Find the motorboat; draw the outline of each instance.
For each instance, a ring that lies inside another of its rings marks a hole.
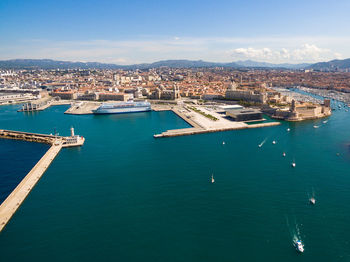
[[[225,142],[223,140],[222,144],[225,145]]]
[[[211,179],[211,183],[214,183],[215,181],[213,175],[212,175]]]
[[[323,122],[325,125],[328,121],[329,120],[324,120]]]
[[[287,128],[288,133],[290,130],[290,128]]]
[[[312,126],[315,128],[319,128],[319,126],[317,125]]]
[[[294,161],[292,164],[293,169],[295,166],[296,168],[296,163]]]
[[[284,151],[282,155],[283,155],[284,158],[286,155],[286,153]]]
[[[303,253],[304,251],[304,247],[301,241],[302,240],[298,240],[295,242],[295,246],[297,250],[297,251]]]
[[[315,205],[316,201],[314,197],[312,197],[309,199],[310,203],[310,204]]]
[[[273,139],[272,144],[276,144],[276,141],[274,140]]]

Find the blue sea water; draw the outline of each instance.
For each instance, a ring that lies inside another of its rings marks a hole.
[[[53,133],[55,129],[62,135],[68,135],[70,126],[74,126],[77,133],[87,138],[82,148],[63,149],[0,235],[0,261],[213,261],[350,261],[350,206],[350,161],[348,144],[350,140],[350,112],[336,110],[325,124],[320,120],[297,123],[283,122],[281,126],[169,138],[154,139],[152,135],[169,129],[189,127],[186,123],[171,112],[151,112],[128,115],[76,116],[63,114],[67,106],[56,106],[35,114],[16,113],[17,106],[5,106],[0,108],[0,128],[47,133]],[[305,253],[298,254],[293,246],[293,238],[299,238],[305,243]],[[308,200],[313,194],[316,199],[316,206],[309,205]],[[0,140],[0,147],[8,147],[7,141]],[[215,183],[211,185],[210,178],[214,173]],[[37,150],[35,154],[38,159],[42,154]],[[258,145],[265,139],[264,145],[259,149]],[[295,160],[296,168],[290,166]],[[313,125],[321,125],[316,130]],[[21,151],[31,149],[23,147]]]
[[[49,146],[44,144],[15,140],[0,139],[0,203],[2,203],[6,198],[21,181],[28,172],[47,150],[48,150]]]

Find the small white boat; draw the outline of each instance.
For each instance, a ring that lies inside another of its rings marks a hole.
[[[324,120],[323,122],[325,125],[328,121],[329,120]]]
[[[263,145],[259,144],[258,147],[261,148],[262,146]]]
[[[296,168],[296,163],[294,161],[292,164],[293,169],[295,166]]]
[[[225,145],[225,142],[223,140],[222,144]]]
[[[284,158],[286,155],[286,153],[284,151],[282,155],[283,155]]]
[[[315,128],[319,128],[319,126],[317,125],[312,126]]]
[[[290,128],[287,128],[288,133],[290,130]]]
[[[274,140],[273,139],[272,144],[276,144],[276,141]]]
[[[311,197],[309,200],[310,204],[315,205],[316,201],[314,197]]]
[[[297,250],[298,251],[302,253],[304,252],[304,247],[301,241],[299,240],[297,240],[295,244],[295,246]]]
[[[213,175],[212,175],[211,179],[211,183],[214,183],[215,181]]]

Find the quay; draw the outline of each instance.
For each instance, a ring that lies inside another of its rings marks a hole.
[[[203,126],[193,120],[189,117],[187,117],[184,113],[179,110],[181,109],[176,108],[172,108],[171,111],[175,113],[175,114],[181,118],[186,122],[192,126],[192,127],[196,128],[200,129],[198,128],[203,128]]]
[[[39,100],[35,102],[29,102],[22,105],[22,109],[18,110],[18,112],[29,112],[42,111],[50,107],[50,106],[61,105],[69,105],[70,103],[69,101],[63,100]]]
[[[84,115],[93,114],[93,110],[95,110],[102,104],[99,102],[85,102],[79,101],[81,102],[74,102],[71,103],[71,107],[64,112],[66,114],[80,115]]]
[[[238,121],[233,121],[226,118],[214,111],[210,111],[206,108],[197,106],[203,113],[210,116],[216,120],[214,121],[196,112],[185,106],[174,106],[170,107],[162,107],[166,110],[170,110],[189,124],[192,127],[180,129],[168,130],[159,134],[155,134],[154,138],[170,137],[190,135],[201,134],[206,133],[227,131],[243,129],[258,128],[264,127],[275,126],[280,125],[280,122],[274,122],[258,123],[254,124],[252,123],[248,124],[244,122]]]
[[[37,183],[63,147],[82,146],[85,140],[83,137],[74,134],[74,128],[71,128],[71,137],[66,137],[32,133],[7,130],[0,130],[0,138],[21,140],[51,144],[51,147],[16,187],[0,206],[0,233],[6,225],[33,188]]]

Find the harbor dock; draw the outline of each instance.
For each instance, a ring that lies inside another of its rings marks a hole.
[[[93,110],[95,110],[102,104],[99,102],[85,102],[79,101],[81,102],[76,102],[71,104],[71,107],[64,112],[65,114],[82,115],[93,114]]]
[[[186,122],[192,126],[192,127],[197,128],[203,128],[203,126],[202,126],[197,122],[195,122],[195,121],[190,118],[192,117],[186,116],[187,115],[183,112],[185,111],[180,111],[180,109],[178,108],[172,108],[171,111],[175,113],[175,114],[181,118]]]
[[[201,134],[206,133],[227,131],[243,129],[258,128],[265,127],[281,125],[278,121],[274,122],[258,123],[254,124],[252,123],[248,124],[244,122],[233,121],[213,111],[210,111],[204,107],[199,107],[201,112],[205,113],[206,115],[210,115],[212,119],[206,117],[199,113],[192,110],[188,107],[174,106],[166,110],[170,110],[189,124],[192,127],[180,129],[168,130],[159,134],[155,134],[154,138],[170,137],[190,135]],[[213,120],[215,117],[215,121]]]
[[[8,130],[0,130],[0,138],[7,139],[13,139],[50,144],[51,147],[24,178],[4,201],[0,206],[0,233],[6,225],[19,207],[39,180],[63,147],[71,147],[83,145],[85,139],[82,137],[74,134],[74,129],[71,127],[71,136],[67,137],[50,135],[32,133]]]
[[[29,112],[42,111],[50,107],[50,106],[61,105],[69,105],[70,103],[69,101],[65,100],[55,100],[39,99],[41,100],[33,101],[29,102],[22,105],[22,109],[18,110],[18,112]]]

